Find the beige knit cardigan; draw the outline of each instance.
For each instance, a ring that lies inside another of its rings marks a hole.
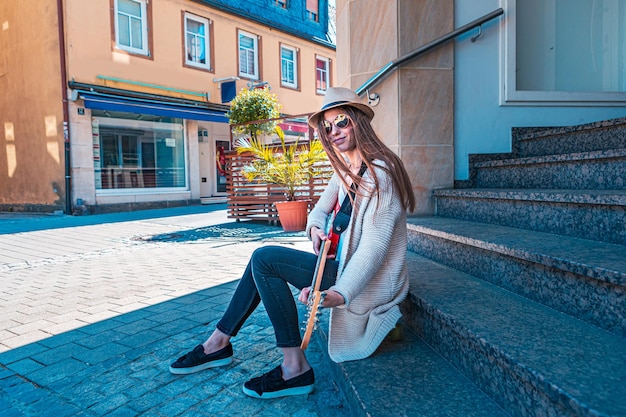
[[[407,237],[407,215],[398,194],[394,189],[392,178],[380,168],[375,168],[380,186],[380,193],[372,193],[373,181],[368,170],[364,174],[359,190],[365,195],[357,195],[349,226],[342,236],[343,241],[336,284],[330,288],[346,297],[346,306],[331,309],[328,348],[331,359],[336,362],[362,359],[371,356],[401,316],[399,305],[408,293],[409,284],[406,263]],[[337,201],[342,201],[347,192],[336,172],[309,216],[306,230],[309,237],[311,227],[315,226],[323,230],[328,216],[334,208]]]

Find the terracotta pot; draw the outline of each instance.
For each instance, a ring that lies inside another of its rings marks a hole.
[[[276,207],[281,225],[284,231],[301,231],[305,230],[307,221],[309,201],[305,200],[299,201],[288,201],[276,202],[274,203]]]

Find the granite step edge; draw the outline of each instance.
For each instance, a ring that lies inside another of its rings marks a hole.
[[[512,166],[533,165],[551,163],[569,163],[573,162],[578,163],[590,161],[595,161],[616,159],[620,159],[626,157],[626,148],[620,148],[618,149],[602,150],[560,154],[536,156],[491,160],[473,163],[472,168],[477,169],[502,168]]]
[[[519,141],[536,139],[559,135],[565,135],[573,133],[611,129],[615,128],[626,127],[626,117],[617,118],[569,126],[528,127],[519,127],[513,128],[513,134],[514,139]]]
[[[325,365],[329,366],[336,382],[350,403],[349,407],[354,416],[379,417],[446,417],[451,415],[469,417],[511,417],[503,409],[422,340],[401,320],[401,340],[386,339],[372,356],[361,360],[339,363],[333,362],[328,355],[328,318],[326,317],[313,337],[324,353]],[[449,400],[456,397],[456,401]]]
[[[626,287],[626,246],[521,229],[505,226],[441,217],[417,217],[408,219],[407,226],[410,235],[412,231],[483,249],[504,255],[570,272],[596,280]]]
[[[531,201],[555,203],[566,203],[621,206],[626,206],[626,190],[587,190],[565,189],[513,189],[491,188],[471,188],[463,189],[441,188],[433,190],[433,197],[440,197],[471,198],[525,201]]]
[[[422,314],[417,323],[410,312],[404,316],[411,326],[427,329],[417,333],[457,368],[462,370],[487,393],[515,415],[532,415],[532,406],[530,412],[510,411],[532,402],[546,410],[550,408],[558,415],[587,416],[626,415],[626,397],[621,383],[626,377],[622,359],[626,353],[625,339],[573,318],[474,277],[409,252],[408,256],[411,285],[408,308]],[[534,388],[532,393],[524,392],[528,383]]]

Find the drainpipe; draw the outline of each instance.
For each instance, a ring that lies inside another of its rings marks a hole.
[[[66,53],[65,45],[63,0],[57,0],[57,4],[59,43],[61,79],[63,103],[63,124],[64,146],[65,172],[65,214],[72,215],[71,175],[70,148],[69,106],[67,95]]]

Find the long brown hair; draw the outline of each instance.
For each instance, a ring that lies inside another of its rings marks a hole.
[[[374,130],[368,118],[362,111],[351,106],[341,106],[341,110],[350,117],[357,151],[358,151],[367,167],[374,182],[376,192],[379,192],[379,181],[375,173],[373,161],[378,160],[383,161],[384,165],[374,164],[379,168],[387,172],[392,178],[394,187],[398,192],[404,208],[411,213],[415,208],[416,203],[410,179],[402,161],[392,150],[383,143]],[[335,171],[344,175],[339,175],[347,190],[349,186],[345,178],[350,177],[355,184],[360,185],[361,177],[352,173],[341,154],[337,152],[332,145],[331,141],[322,124],[323,116],[318,120],[318,134],[324,148]]]

